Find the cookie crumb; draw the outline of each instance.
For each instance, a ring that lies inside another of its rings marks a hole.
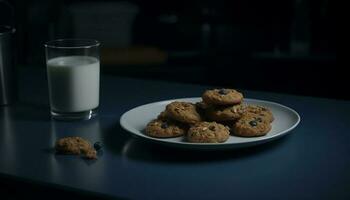
[[[91,159],[97,159],[97,153],[96,151],[88,141],[80,137],[73,136],[71,137],[64,137],[57,140],[55,144],[55,149],[57,153],[69,155],[84,155],[84,158]]]
[[[95,159],[93,160],[97,159],[97,154],[96,150],[92,149],[91,149],[84,154],[84,158],[89,159]]]

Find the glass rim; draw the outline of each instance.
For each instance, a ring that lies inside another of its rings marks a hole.
[[[96,47],[100,46],[100,42],[94,39],[54,39],[56,40],[52,40],[45,43],[44,46],[47,48],[66,49],[76,49],[89,48]],[[63,45],[58,45],[59,43],[63,43],[65,42],[86,42],[86,44],[82,45],[71,46],[62,44]]]

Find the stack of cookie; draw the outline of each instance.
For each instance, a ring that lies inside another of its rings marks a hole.
[[[271,129],[271,123],[274,119],[272,113],[266,108],[260,106],[254,105],[247,105],[243,104],[243,94],[233,89],[214,89],[205,91],[202,96],[203,101],[196,104],[201,110],[204,116],[210,121],[215,121],[219,123],[225,124],[229,126],[233,135],[244,137],[249,137],[262,136],[267,134]]]
[[[146,128],[146,134],[153,137],[163,138],[183,136],[184,134],[188,142],[207,143],[218,143],[225,142],[229,137],[230,133],[242,137],[252,137],[265,135],[271,128],[271,123],[273,120],[273,114],[266,108],[259,106],[243,104],[243,95],[239,92],[233,89],[214,89],[205,91],[202,96],[202,101],[195,104],[186,102],[173,102],[167,105],[165,110],[154,120],[149,123]]]

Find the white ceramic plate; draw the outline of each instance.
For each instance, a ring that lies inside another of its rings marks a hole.
[[[159,113],[165,109],[165,106],[173,101],[193,102],[193,103],[201,101],[201,98],[184,98],[182,99],[176,99],[157,102],[139,106],[130,110],[123,114],[120,120],[120,124],[125,130],[134,135],[152,141],[163,144],[187,148],[203,149],[207,150],[236,148],[250,146],[265,143],[281,137],[281,136],[285,135],[295,128],[300,123],[300,117],[298,113],[292,109],[283,105],[276,103],[267,101],[252,99],[245,99],[244,103],[265,106],[271,110],[275,119],[272,124],[272,129],[266,136],[248,138],[232,136],[224,143],[192,143],[185,141],[183,137],[169,138],[163,139],[150,137],[144,134],[144,130],[148,122],[156,118]]]

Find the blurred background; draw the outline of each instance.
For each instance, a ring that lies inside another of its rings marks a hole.
[[[119,76],[161,80],[255,90],[259,90],[313,96],[344,99],[349,99],[349,94],[344,93],[346,79],[341,79],[336,67],[335,24],[335,16],[334,1],[326,0],[234,0],[185,0],[133,0],[125,1],[111,0],[107,1],[57,0],[10,0],[15,12],[17,63],[19,67],[45,67],[44,50],[43,45],[46,41],[62,38],[93,38],[102,42],[101,55],[102,72]],[[0,23],[5,23],[11,15],[9,9],[2,6],[0,10]]]

